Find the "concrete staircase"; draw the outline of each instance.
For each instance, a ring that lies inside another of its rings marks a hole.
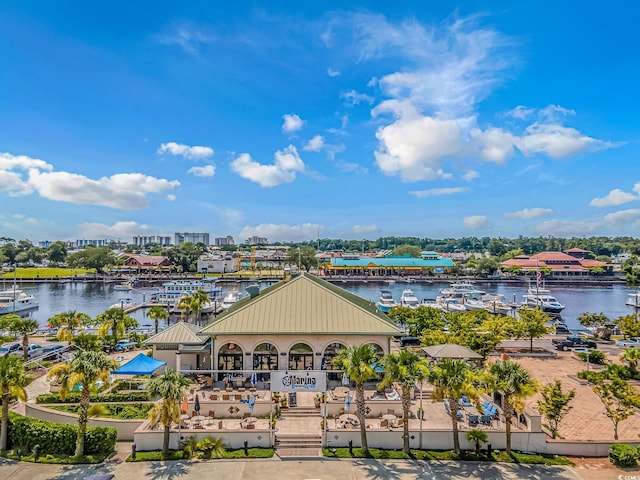
[[[322,418],[319,409],[314,407],[302,406],[297,407],[292,407],[282,410],[280,421],[287,422],[295,422],[303,419],[313,425],[317,425],[316,428],[310,429],[308,433],[276,433],[275,438],[275,450],[277,455],[282,458],[299,458],[322,457],[322,436],[320,428]]]

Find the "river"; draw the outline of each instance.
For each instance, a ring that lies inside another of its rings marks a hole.
[[[74,310],[94,316],[119,303],[123,298],[130,298],[137,303],[149,298],[149,294],[159,291],[157,287],[134,289],[128,292],[114,290],[113,285],[74,283],[65,284],[44,284],[19,287],[35,295],[38,300],[39,308],[28,314],[44,326],[50,317],[63,311]],[[634,309],[625,305],[627,295],[636,290],[622,285],[582,287],[559,286],[553,287],[552,294],[566,307],[562,314],[562,318],[570,329],[579,329],[578,316],[585,312],[603,313],[613,320],[620,316],[633,313]],[[338,285],[368,300],[376,302],[381,289],[391,290],[394,299],[399,300],[403,289],[410,287],[419,299],[436,297],[440,289],[446,287],[448,283],[420,284],[409,284],[397,282],[392,284],[370,283],[347,283]],[[517,302],[522,302],[522,297],[526,292],[526,286],[516,286],[509,284],[479,282],[474,284],[480,289],[490,293],[502,294],[508,302],[515,298]],[[131,314],[142,324],[153,323],[146,317],[145,311],[141,310]],[[244,290],[249,283],[241,285],[240,290]],[[2,287],[9,288],[9,282]],[[228,291],[232,287],[223,287]]]

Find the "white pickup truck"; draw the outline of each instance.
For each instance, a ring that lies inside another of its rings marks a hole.
[[[616,346],[620,348],[640,348],[640,339],[636,338],[628,338],[630,339],[617,340],[615,343]]]

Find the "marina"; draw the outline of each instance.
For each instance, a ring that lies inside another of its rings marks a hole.
[[[149,323],[145,308],[153,305],[151,298],[159,290],[158,286],[135,288],[126,292],[119,291],[114,288],[115,284],[71,282],[56,284],[21,285],[21,290],[37,299],[40,308],[22,313],[39,321],[40,325],[45,325],[50,317],[57,313],[70,310],[81,311],[93,316],[103,312],[111,306],[120,305],[121,300],[125,298],[131,299],[136,306],[125,311],[142,323]],[[574,286],[558,285],[553,288],[554,295],[565,307],[561,314],[562,320],[572,329],[582,328],[576,318],[582,313],[587,312],[603,313],[612,320],[636,312],[635,308],[627,304],[628,296],[637,293],[637,288],[615,284],[595,286]],[[485,282],[475,281],[474,285],[475,289],[484,291],[488,295],[493,295],[504,298],[506,303],[522,303],[528,290],[527,286],[504,282]],[[411,289],[420,304],[433,304],[443,289],[447,288],[452,282],[413,283]],[[338,286],[375,303],[380,299],[381,283],[337,282]],[[215,287],[221,288],[224,297],[232,291],[244,292],[249,285],[256,284],[255,280],[241,282],[216,282]],[[399,301],[403,291],[408,286],[405,282],[384,283],[383,289],[389,292],[393,301]],[[274,280],[257,282],[262,290],[272,284]],[[496,313],[500,313],[503,303],[496,301]]]

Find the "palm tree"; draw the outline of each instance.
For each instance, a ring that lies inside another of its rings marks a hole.
[[[477,402],[478,397],[478,393],[477,389],[474,385],[478,377],[474,366],[465,360],[461,359],[457,359],[445,358],[438,364],[432,367],[429,377],[429,382],[435,387],[432,397],[434,402],[439,401],[446,402],[452,423],[454,450],[457,455],[461,452],[458,432],[458,422],[459,400],[462,396],[466,396],[472,401]]]
[[[411,391],[415,389],[416,382],[423,381],[428,375],[428,366],[426,360],[418,355],[415,351],[403,348],[399,351],[390,353],[383,359],[385,374],[382,384],[386,385],[390,385],[394,383],[398,383],[402,386],[403,427],[403,451],[410,456],[409,427],[408,419],[411,402]]]
[[[28,350],[29,342],[28,335],[39,328],[39,324],[36,320],[28,318],[22,318],[15,314],[7,314],[0,317],[0,328],[8,331],[17,336],[21,336],[22,338],[23,361],[26,363],[28,360]]]
[[[161,375],[152,379],[148,384],[147,389],[152,397],[157,396],[161,397],[160,401],[154,405],[149,414],[150,424],[153,428],[159,421],[164,427],[163,450],[162,448],[163,456],[166,457],[169,449],[170,429],[172,422],[180,422],[180,402],[187,388],[190,384],[190,380],[175,370],[165,369]]]
[[[509,456],[511,453],[511,419],[514,413],[522,413],[524,410],[524,398],[534,394],[537,390],[537,384],[528,371],[519,364],[509,360],[494,362],[489,369],[490,376],[489,382],[493,391],[502,393],[502,406],[505,418],[506,430],[506,451]]]
[[[477,458],[479,455],[480,447],[481,443],[487,443],[489,439],[488,435],[485,431],[481,430],[474,429],[467,432],[466,437],[467,441],[474,442],[475,446],[475,454]]]
[[[640,349],[632,348],[625,348],[620,358],[621,360],[626,361],[629,365],[630,372],[634,379],[638,372],[637,366],[640,359]]]
[[[98,380],[103,380],[106,384],[109,380],[110,371],[117,367],[116,363],[108,358],[104,353],[93,351],[79,351],[71,361],[56,365],[49,372],[48,377],[56,379],[59,385],[59,396],[64,400],[74,387],[81,384],[81,390],[78,420],[78,430],[75,453],[77,457],[84,455],[84,447],[86,430],[90,405],[90,388]]]
[[[117,343],[118,339],[124,336],[129,328],[134,328],[138,326],[138,321],[126,314],[123,309],[117,308],[111,308],[96,316],[96,322],[100,325],[98,331],[98,335],[103,338],[111,334],[114,344]]]
[[[366,382],[375,379],[377,375],[372,365],[378,360],[378,354],[371,345],[354,345],[341,349],[333,360],[333,364],[341,370],[343,370],[350,379],[355,382],[356,388],[356,394],[357,416],[359,420],[361,433],[361,444],[362,454],[366,456],[369,452],[367,442],[365,419],[365,406],[364,383]]]
[[[0,358],[0,385],[2,400],[2,415],[0,431],[0,451],[4,451],[7,449],[8,417],[9,405],[11,397],[26,401],[27,397],[25,387],[30,383],[32,379],[29,375],[25,373],[24,364],[18,356],[5,356]]]
[[[200,315],[202,308],[210,302],[210,298],[208,294],[203,290],[197,290],[191,295],[192,303],[191,307],[195,314],[195,321],[197,324],[200,320]]]
[[[156,305],[150,308],[148,315],[154,321],[155,327],[155,334],[159,333],[158,332],[159,326],[159,320],[166,320],[169,318],[169,314],[164,307]]]
[[[181,319],[184,321],[188,321],[190,315],[193,310],[192,307],[193,306],[192,299],[190,295],[183,295],[179,300],[176,306],[176,308],[180,310],[181,314]]]
[[[74,310],[70,310],[65,312],[59,313],[50,318],[48,321],[52,326],[59,328],[58,339],[62,341],[68,341],[70,345],[73,338],[73,333],[75,329],[79,329],[83,330],[83,327],[91,323],[91,317],[89,314],[82,312],[77,312]]]

